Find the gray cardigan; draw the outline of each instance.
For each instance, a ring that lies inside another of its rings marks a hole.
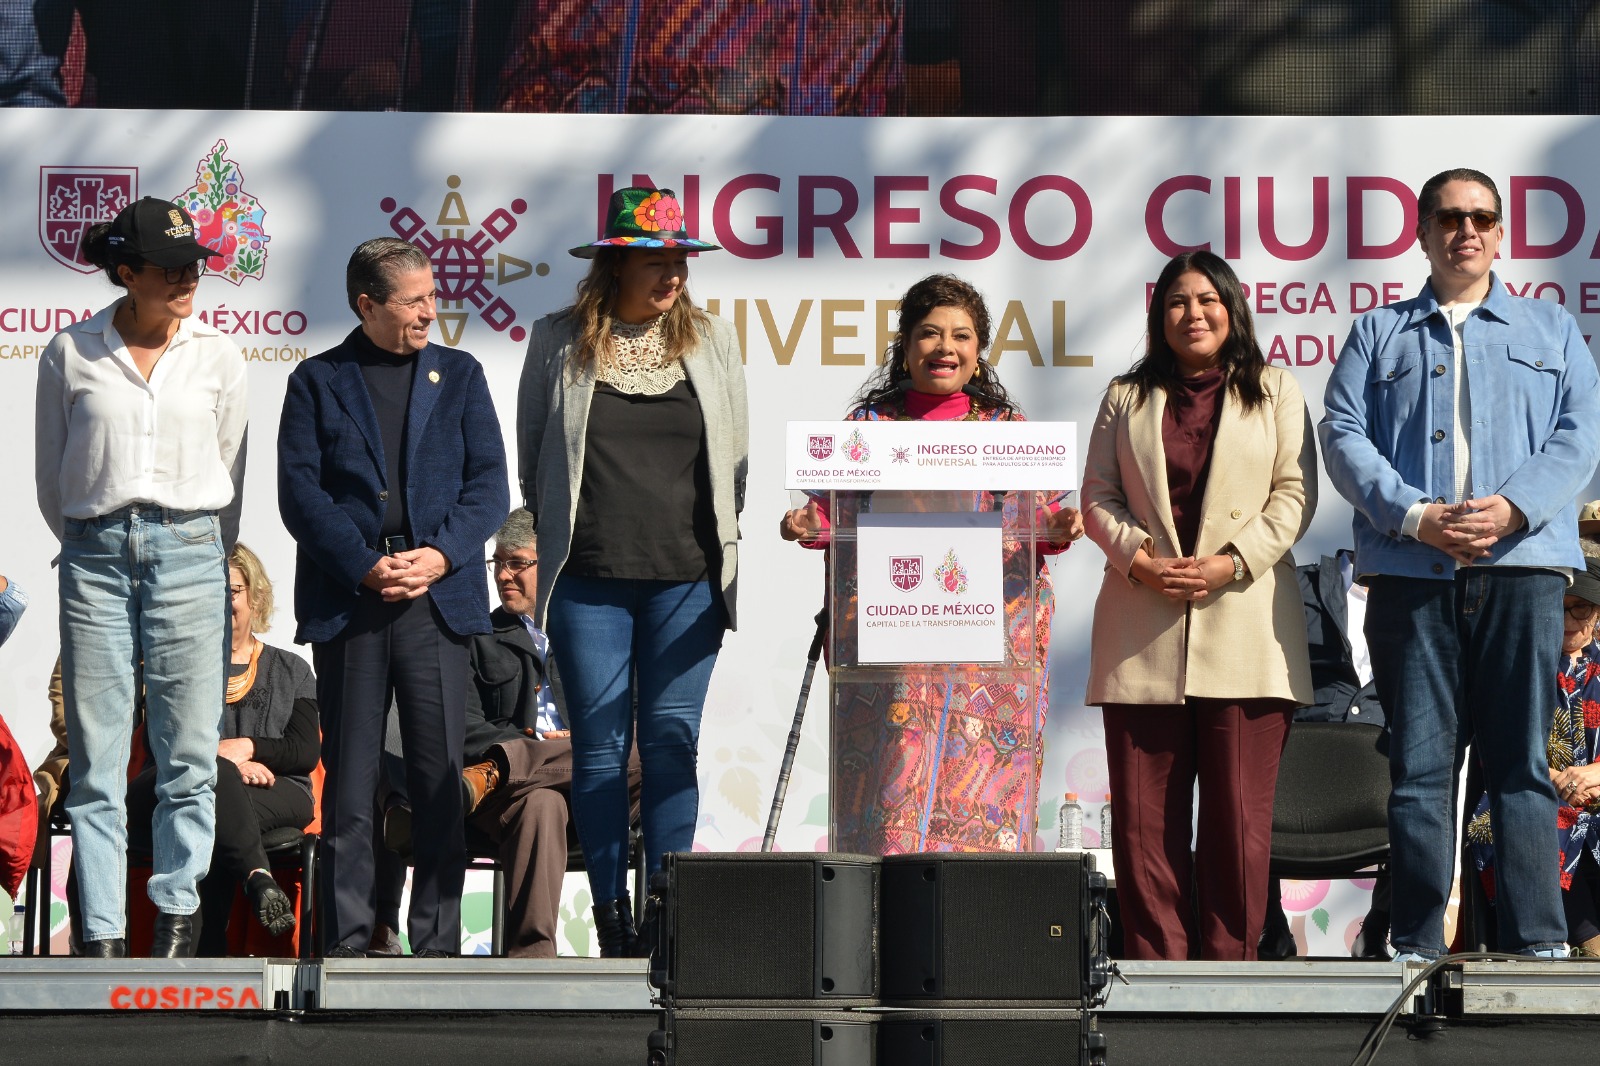
[[[576,321],[563,311],[540,318],[533,328],[519,386],[517,420],[519,482],[524,505],[537,516],[539,564],[535,623],[544,629],[551,590],[569,555],[583,473],[587,423],[596,378],[592,365],[577,373],[572,369]],[[736,627],[738,518],[743,506],[748,463],[748,417],[742,355],[734,328],[728,321],[712,316],[698,346],[684,358],[684,369],[702,410],[714,512],[721,548],[720,580],[730,628]]]

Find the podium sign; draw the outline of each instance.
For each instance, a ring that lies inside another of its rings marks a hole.
[[[1001,513],[993,511],[968,513],[862,514],[857,527],[859,662],[866,664],[897,663],[998,663],[1004,660],[1004,599],[1001,568],[1002,542]]]
[[[790,422],[787,427],[785,488],[799,490],[916,490],[920,489],[1023,490],[1063,490],[1077,488],[1076,423],[1028,422],[880,421]]]

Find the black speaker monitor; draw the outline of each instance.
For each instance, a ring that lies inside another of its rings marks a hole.
[[[884,1004],[913,1005],[935,1001],[1083,1004],[1100,981],[1091,937],[1098,939],[1097,915],[1104,897],[1104,877],[1093,870],[1093,858],[1080,854],[978,854],[938,853],[889,856],[883,860],[880,907],[881,992]]]
[[[796,1006],[808,1001],[841,1005],[871,1005],[877,998],[876,918],[879,859],[865,856],[824,853],[680,853],[668,855],[654,883],[650,903],[658,917],[649,978],[669,1006],[685,1003],[707,1006],[782,1001]]]

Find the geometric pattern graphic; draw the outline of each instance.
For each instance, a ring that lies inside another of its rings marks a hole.
[[[516,312],[497,289],[535,273],[542,277],[550,272],[546,263],[532,264],[498,249],[518,229],[518,217],[527,211],[527,201],[515,198],[508,207],[495,208],[476,225],[459,190],[461,178],[451,174],[446,182],[448,188],[432,226],[412,206],[401,207],[394,197],[384,197],[379,206],[388,216],[394,234],[417,245],[431,259],[438,291],[438,320],[443,344],[454,347],[460,342],[466,323],[474,312],[487,325],[518,343],[526,340],[527,327],[516,324]]]

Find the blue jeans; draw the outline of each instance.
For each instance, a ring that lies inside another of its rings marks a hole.
[[[1456,782],[1469,741],[1481,762],[1490,799],[1498,866],[1496,915],[1501,949],[1526,954],[1565,943],[1566,927],[1559,884],[1555,794],[1548,775],[1547,746],[1555,707],[1564,579],[1552,571],[1484,566],[1461,569],[1452,581],[1380,576],[1372,580],[1365,626],[1378,694],[1391,722],[1391,794],[1388,811],[1393,877],[1392,941],[1396,950],[1433,958],[1444,954],[1443,922],[1456,852]]]
[[[642,772],[641,817],[648,874],[660,869],[663,854],[691,850],[698,816],[697,742],[704,701],[725,628],[725,610],[709,582],[678,583],[562,575],[557,579],[549,604],[551,646],[560,670],[573,749],[571,804],[595,902],[619,899],[627,894],[626,842],[629,817],[627,761],[630,737],[636,734]]]
[[[157,770],[150,899],[162,913],[189,914],[200,906],[196,884],[208,871],[213,843],[215,774],[228,652],[229,597],[220,522],[214,512],[171,513],[147,504],[88,520],[66,519],[59,570],[63,683],[72,785],[65,805],[71,817],[84,940],[125,937],[126,833],[126,777],[141,680],[144,688],[148,744]]]

